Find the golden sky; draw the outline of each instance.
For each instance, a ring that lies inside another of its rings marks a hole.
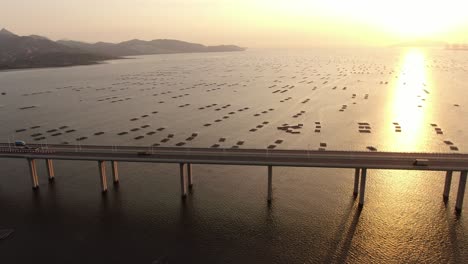
[[[397,42],[421,38],[454,42],[468,42],[468,1],[456,0],[435,1],[431,0],[72,0],[4,0],[0,12],[0,28],[4,27],[20,35],[38,34],[47,36],[53,39],[74,39],[92,42],[99,41],[115,42],[137,38],[141,39],[170,38],[209,44],[236,44],[249,47],[271,47],[275,48],[308,47],[330,45],[387,45]]]

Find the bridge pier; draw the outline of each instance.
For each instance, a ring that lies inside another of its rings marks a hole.
[[[366,183],[367,169],[368,168],[362,168],[361,171],[361,179],[360,186],[359,203],[359,207],[362,207],[364,204],[364,199]]]
[[[107,181],[106,170],[106,166],[105,161],[98,161],[100,176],[101,189],[104,194],[107,190]]]
[[[270,165],[268,165],[268,184],[267,199],[268,203],[270,203],[272,199],[272,166]]]
[[[467,176],[467,171],[461,171],[460,176],[458,190],[456,204],[455,208],[458,213],[462,212],[464,196],[466,186]]]
[[[354,186],[353,195],[356,197],[358,194],[359,184],[360,172],[360,168],[356,168],[355,170],[354,181]]]
[[[38,179],[37,170],[35,159],[28,158],[27,160],[28,160],[29,167],[31,179],[32,181],[32,187],[33,189],[37,189],[39,187],[39,183]]]
[[[111,161],[112,169],[113,180],[114,184],[118,184],[119,182],[119,178],[118,165],[117,161]]]
[[[448,200],[451,186],[452,178],[453,171],[447,171],[446,174],[444,189],[443,196],[444,201],[446,201]]]
[[[53,181],[55,177],[53,162],[51,159],[46,159],[46,165],[48,173],[49,181]]]
[[[187,195],[187,191],[186,176],[184,170],[184,163],[179,163],[180,174],[181,190],[182,198],[185,198]]]
[[[191,163],[187,163],[187,169],[188,183],[188,187],[191,188],[192,188],[193,184],[192,171],[192,165]]]

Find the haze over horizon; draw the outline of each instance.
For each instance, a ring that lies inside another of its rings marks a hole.
[[[308,0],[278,0],[274,1],[260,0],[254,2],[245,0],[163,0],[159,1],[141,0],[130,1],[120,0],[107,0],[99,1],[83,0],[78,2],[47,0],[39,1],[23,0],[3,3],[0,12],[2,19],[0,26],[20,35],[39,34],[55,40],[62,39],[70,39],[91,42],[119,42],[131,39],[178,39],[210,45],[221,44],[234,44],[251,48],[297,48],[332,45],[356,45],[379,46],[417,39],[428,39],[459,43],[468,42],[468,19],[463,12],[467,9],[468,4],[458,0],[438,1],[384,1],[357,0],[352,2]]]

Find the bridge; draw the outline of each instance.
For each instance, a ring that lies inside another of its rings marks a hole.
[[[267,197],[269,203],[272,199],[273,167],[310,167],[333,168],[348,168],[355,169],[353,194],[356,198],[359,194],[359,206],[363,207],[364,203],[367,173],[368,169],[444,171],[445,175],[445,183],[443,193],[443,200],[448,200],[452,180],[452,176],[455,171],[460,173],[455,209],[459,214],[462,209],[468,170],[468,154],[436,153],[408,153],[386,152],[299,150],[242,149],[163,147],[119,146],[80,145],[70,145],[48,144],[47,146],[38,144],[31,144],[25,147],[19,147],[6,143],[0,143],[0,158],[9,158],[24,159],[28,162],[33,189],[38,189],[39,183],[36,166],[36,160],[45,160],[50,181],[54,180],[55,176],[53,160],[76,160],[97,161],[98,165],[102,193],[107,191],[106,161],[111,162],[112,173],[114,183],[119,183],[118,162],[171,163],[178,163],[180,171],[181,194],[184,199],[187,195],[187,189],[193,186],[192,164],[245,165],[267,167],[268,184]]]

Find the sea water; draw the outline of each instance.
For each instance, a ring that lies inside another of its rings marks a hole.
[[[10,71],[0,72],[0,142],[24,140],[28,143],[47,144],[165,146],[231,148],[290,149],[465,153],[468,149],[468,99],[467,95],[468,53],[438,50],[376,48],[368,49],[256,50],[243,52],[183,54],[141,56],[107,62],[99,65]],[[322,263],[338,262],[359,263],[394,263],[411,262],[460,263],[468,261],[468,242],[467,201],[460,216],[453,213],[459,174],[454,174],[450,199],[444,204],[442,197],[445,173],[441,172],[368,170],[365,207],[360,211],[352,194],[354,170],[273,167],[273,202],[266,204],[267,169],[263,167],[193,165],[194,185],[186,199],[180,199],[178,166],[174,164],[119,163],[121,183],[110,187],[106,196],[100,193],[97,162],[55,161],[56,179],[52,184],[47,182],[45,164],[39,160],[40,189],[32,192],[26,160],[0,159],[0,229],[15,229],[14,234],[0,243],[0,254],[5,263],[29,263],[36,260],[64,263],[108,262],[113,263]],[[288,131],[277,127],[301,126]]]

